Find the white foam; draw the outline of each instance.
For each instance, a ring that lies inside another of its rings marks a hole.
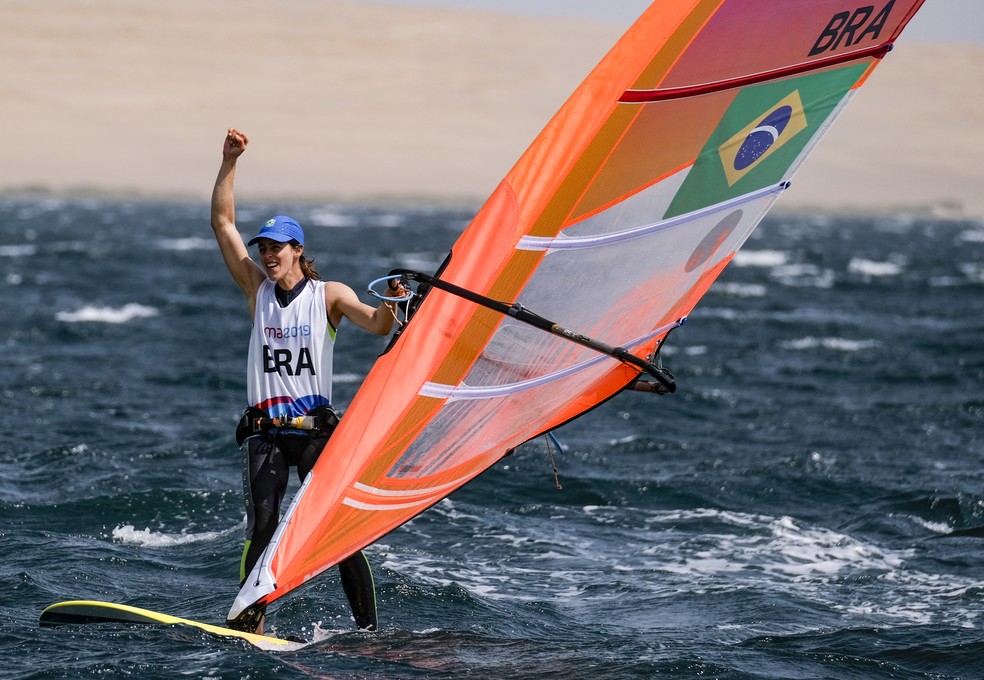
[[[384,214],[374,216],[367,221],[372,225],[378,227],[395,228],[403,226],[407,220],[406,216],[396,213]]]
[[[187,238],[163,239],[158,240],[157,247],[162,250],[184,251],[203,250],[211,250],[217,247],[215,240],[199,237],[185,237]]]
[[[641,435],[633,434],[609,440],[609,445],[612,446],[622,445],[626,444],[630,444],[641,439]]]
[[[970,280],[977,283],[984,283],[984,264],[973,262],[975,263],[964,263],[959,265],[961,272]]]
[[[760,284],[756,284],[729,282],[724,283],[718,282],[712,290],[728,295],[736,297],[764,297],[767,291],[765,286]]]
[[[728,320],[736,320],[740,317],[738,311],[730,308],[704,307],[698,312],[701,317],[708,318],[716,318]]]
[[[961,233],[958,238],[959,241],[968,242],[980,243],[984,242],[984,230],[978,229],[968,230]]]
[[[810,287],[829,289],[834,285],[835,275],[831,269],[822,269],[815,265],[804,263],[797,264],[789,264],[773,268],[770,273],[772,277],[789,286]]]
[[[979,612],[942,601],[958,597],[969,589],[979,587],[980,581],[956,577],[946,577],[912,568],[907,561],[917,553],[912,549],[886,549],[854,537],[821,527],[805,527],[789,516],[776,518],[713,510],[663,512],[653,519],[656,524],[672,526],[685,521],[718,522],[703,532],[700,539],[673,546],[655,545],[645,551],[655,559],[641,567],[678,575],[692,584],[693,593],[707,591],[722,583],[731,589],[780,587],[799,596],[854,615],[877,620],[900,620],[920,625],[930,623],[944,616],[950,625],[972,628],[979,626]],[[855,574],[878,575],[868,587],[870,595],[859,589],[857,599],[845,603],[842,582]],[[899,593],[897,601],[886,601],[878,581],[893,582],[892,590]],[[739,527],[732,531],[728,528],[732,523]]]
[[[848,265],[848,271],[853,273],[871,277],[887,277],[899,275],[904,269],[901,263],[888,261],[882,262],[874,261],[861,258],[853,258]]]
[[[788,260],[787,256],[783,251],[769,250],[762,250],[758,251],[750,250],[740,250],[733,259],[734,266],[745,267],[778,267],[786,264]]]
[[[947,535],[952,533],[953,529],[949,524],[942,522],[932,522],[916,516],[904,516],[909,520],[921,527],[940,535]]]
[[[17,245],[4,245],[0,246],[0,257],[9,257],[14,258],[32,256],[37,253],[37,247],[32,244],[21,244]]]
[[[69,323],[86,322],[95,322],[117,324],[123,324],[138,318],[144,318],[156,316],[158,311],[154,308],[134,303],[130,303],[120,308],[87,306],[73,312],[62,311],[55,314],[56,320]]]
[[[819,348],[847,352],[855,352],[878,347],[879,343],[874,340],[853,340],[842,338],[830,337],[824,338],[807,337],[782,343],[781,346],[786,349],[797,350],[810,350]]]
[[[585,522],[600,526],[615,525],[620,547],[617,559],[590,540],[574,540],[565,530],[540,524],[537,530],[520,521],[513,526],[508,518],[490,527],[482,517],[472,516],[455,523],[484,544],[502,542],[517,559],[506,561],[489,560],[449,561],[447,554],[412,550],[394,551],[380,543],[375,548],[384,554],[384,567],[405,574],[426,587],[443,588],[453,584],[484,600],[528,602],[532,592],[518,583],[550,583],[548,590],[535,589],[535,598],[584,606],[587,600],[607,600],[622,588],[643,590],[660,595],[685,591],[691,595],[747,589],[759,592],[775,591],[864,619],[875,626],[886,620],[924,624],[946,619],[949,625],[976,629],[980,624],[981,614],[963,603],[966,593],[981,586],[979,580],[922,571],[910,561],[917,555],[917,549],[885,547],[826,527],[808,524],[789,516],[770,516],[707,508],[649,511],[635,507],[631,527],[624,525],[625,507],[584,505],[579,516],[567,516],[570,523]],[[609,588],[589,588],[599,573],[610,574]]]
[[[819,276],[822,270],[816,265],[808,263],[790,263],[773,268],[772,275],[778,278],[792,278],[812,276]]]
[[[150,529],[137,530],[133,525],[116,526],[112,532],[113,539],[125,544],[129,544],[147,547],[167,547],[215,541],[227,532],[215,531],[186,534],[170,534],[159,532],[155,532]]]
[[[326,208],[312,212],[306,221],[315,226],[335,228],[348,228],[357,226],[360,223],[357,217]]]
[[[891,572],[901,568],[913,551],[884,551],[843,534],[824,528],[803,528],[791,517],[773,518],[710,510],[678,513],[684,516],[672,521],[714,519],[724,524],[742,527],[740,531],[730,532],[724,527],[712,532],[705,532],[699,545],[677,551],[671,562],[659,564],[661,570],[691,577],[743,573],[751,580],[760,580],[759,574],[768,575],[770,580],[804,583],[825,583],[832,577],[846,573],[869,570]],[[665,556],[669,554],[664,547],[651,554]]]
[[[447,253],[423,252],[407,252],[400,254],[400,266],[407,269],[422,271],[435,271],[441,264]]]

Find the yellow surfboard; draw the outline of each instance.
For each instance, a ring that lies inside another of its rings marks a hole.
[[[111,623],[162,625],[181,625],[193,627],[215,635],[243,639],[260,648],[270,650],[289,650],[301,648],[305,643],[286,640],[270,636],[250,633],[173,616],[136,607],[99,601],[68,601],[51,605],[42,611],[39,622],[42,627],[48,627],[75,624]]]

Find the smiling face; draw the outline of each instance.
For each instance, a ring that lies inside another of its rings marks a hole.
[[[264,238],[257,242],[259,259],[259,263],[269,279],[277,283],[283,288],[288,290],[298,283],[303,276],[299,262],[303,247],[293,242],[283,243]]]

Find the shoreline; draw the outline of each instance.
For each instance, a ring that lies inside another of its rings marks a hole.
[[[277,205],[305,207],[338,206],[349,208],[395,208],[411,210],[429,208],[476,212],[482,207],[485,199],[437,195],[373,195],[367,194],[359,197],[282,195],[256,195],[236,201],[242,207]],[[967,214],[960,206],[924,203],[873,205],[854,205],[842,203],[828,206],[792,201],[785,201],[781,198],[767,214],[774,217],[787,216],[859,217],[925,217],[938,220],[979,221],[984,225],[984,215]],[[109,189],[81,188],[55,191],[38,188],[24,190],[0,189],[0,202],[88,202],[193,205],[197,204],[207,211],[209,200],[193,193],[177,194],[154,194],[135,190],[129,191]]]

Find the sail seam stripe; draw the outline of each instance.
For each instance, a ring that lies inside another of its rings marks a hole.
[[[409,503],[395,504],[376,504],[357,501],[349,497],[343,498],[342,503],[347,506],[362,510],[371,511],[398,510],[415,507],[432,503],[435,497],[432,496],[427,498]]]
[[[626,90],[618,101],[622,104],[645,104],[709,94],[802,74],[870,57],[881,59],[892,49],[892,42],[882,45],[841,55],[831,58],[748,75],[729,79],[696,85],[679,87],[647,90]]]
[[[516,250],[539,251],[570,250],[598,247],[631,240],[677,227],[715,213],[753,201],[773,193],[778,193],[788,188],[790,182],[782,182],[724,202],[666,220],[610,234],[575,237],[559,236],[555,237],[523,236],[516,245]]]
[[[369,494],[386,497],[401,497],[430,496],[439,493],[460,483],[460,481],[455,481],[443,485],[421,489],[403,490],[393,490],[383,489],[367,485],[360,482],[356,482],[353,487],[358,490]]]
[[[406,503],[379,502],[373,503],[357,500],[347,495],[342,500],[343,504],[353,508],[368,511],[380,511],[406,509],[432,503],[437,499],[447,490],[461,485],[467,479],[461,478],[452,482],[434,487],[412,490],[389,490],[371,486],[360,482],[354,483],[352,488],[361,492],[383,498],[405,498],[414,496],[421,497]]]
[[[549,374],[521,382],[490,386],[445,385],[429,382],[425,383],[419,392],[420,396],[432,397],[441,399],[472,400],[498,398],[508,396],[542,386],[570,376],[611,358],[606,355],[600,355],[589,360]],[[666,333],[682,325],[686,319],[681,319],[673,323],[666,325],[628,343],[628,347],[641,344]]]

